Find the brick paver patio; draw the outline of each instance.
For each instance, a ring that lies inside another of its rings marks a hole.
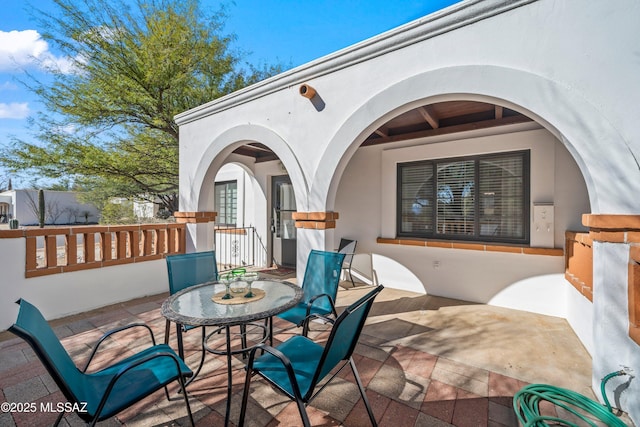
[[[492,351],[488,355],[478,354],[465,357],[466,349],[443,348],[441,334],[454,334],[455,325],[433,327],[446,315],[444,309],[430,306],[426,296],[407,293],[391,296],[386,288],[386,297],[376,302],[363,333],[354,358],[380,426],[518,426],[511,404],[513,393],[542,374],[528,359],[539,357],[526,348],[513,348],[504,337],[495,337],[495,342],[487,346],[475,345],[476,351]],[[158,295],[51,322],[64,345],[80,367],[89,354],[91,345],[105,331],[119,325],[140,321],[151,325],[158,341],[163,338],[165,321],[160,314],[160,306],[167,295]],[[5,402],[35,402],[40,409],[42,404],[64,402],[63,396],[27,344],[7,332],[0,335],[0,401]],[[312,424],[319,426],[366,426],[370,424],[349,368],[345,369],[307,408]],[[191,405],[198,426],[223,426],[226,394],[226,366],[224,360],[208,354],[202,373],[189,387]],[[288,426],[301,425],[296,405],[273,390],[262,380],[255,378],[252,382],[247,418],[248,426]],[[187,425],[186,410],[180,397],[168,402],[160,391],[133,407],[99,424],[136,426]],[[43,426],[52,424],[58,413],[38,410],[33,413],[0,413],[0,426]],[[97,364],[108,363],[146,344],[145,340],[126,334],[108,344],[97,360]],[[243,360],[239,357],[234,359],[234,391],[231,420],[237,421],[244,379]],[[572,375],[581,393],[588,389],[590,360],[584,349],[578,349],[577,360],[585,367],[578,367]],[[195,330],[185,335],[186,359],[191,366],[197,366],[200,333]],[[299,331],[283,321],[275,321],[276,343]],[[340,290],[338,304],[344,306],[363,292],[356,290]],[[502,309],[500,316],[485,328],[508,327],[507,314],[520,312]],[[314,324],[311,336],[319,341],[326,337],[326,325]],[[61,425],[82,425],[80,418],[73,414],[66,416]],[[465,307],[464,302],[445,300],[444,306]],[[572,334],[569,330],[551,333],[551,340],[564,340],[555,334]],[[484,316],[486,306],[469,304]],[[492,346],[507,346],[497,354]],[[551,383],[557,383],[557,378],[542,378]],[[474,337],[485,332],[475,330]],[[459,337],[450,336],[454,344]],[[175,336],[170,343],[175,346]],[[520,354],[518,360],[512,354]]]

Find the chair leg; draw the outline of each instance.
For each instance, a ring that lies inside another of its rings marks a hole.
[[[184,361],[185,359],[183,342],[182,331],[182,325],[176,323],[176,331],[178,347],[178,354],[180,358]]]
[[[170,328],[170,322],[167,318],[165,326],[165,331],[164,344],[169,344]],[[170,400],[170,396],[169,392],[168,387],[164,386],[164,392],[166,397],[169,402]]]
[[[64,417],[65,413],[63,410],[58,416],[56,420],[53,425],[53,427],[57,427],[62,419]]]
[[[272,345],[272,338],[270,334],[270,331],[272,331],[272,327],[270,325],[271,320],[272,322],[272,318],[268,317],[264,319],[264,324],[265,330],[264,328],[263,338],[262,342],[266,343],[269,338],[270,342],[271,340],[270,345]],[[263,349],[261,354],[265,354]]]
[[[252,364],[253,360],[250,360],[249,367],[248,365],[247,370],[244,387],[238,424],[238,427],[244,427],[244,421],[246,413],[246,410],[250,388],[250,384],[252,376]]]
[[[205,358],[206,352],[206,344],[205,346],[206,338],[206,329],[205,327],[201,327],[202,334],[201,341],[201,357],[199,365],[197,369],[191,377],[190,379],[185,382],[185,387],[191,383],[197,377],[203,366]]]
[[[167,344],[169,343],[170,327],[170,322],[167,318],[166,322],[165,331],[164,343]]]
[[[352,287],[355,287],[355,285],[351,271],[351,266],[349,266],[348,271],[347,269],[349,276],[350,280],[352,284]]]
[[[354,362],[352,356],[349,360],[350,366],[352,370],[358,387],[362,398],[366,408],[371,422],[373,427],[377,427],[377,423],[371,407],[367,397]]]
[[[247,349],[247,333],[246,324],[241,324],[240,326],[240,330],[241,344],[243,349]],[[243,351],[242,354],[242,359],[246,359],[247,355],[247,351]]]
[[[191,426],[195,427],[195,424],[189,402],[186,389],[186,384],[183,377],[179,376],[178,380],[179,382],[187,410]]]
[[[304,427],[310,427],[311,425],[310,421],[308,417],[304,403],[300,400],[299,399],[295,399],[303,424]]]

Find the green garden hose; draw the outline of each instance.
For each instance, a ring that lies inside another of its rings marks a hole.
[[[547,401],[558,407],[562,408],[571,413],[587,425],[596,427],[595,418],[609,426],[618,427],[626,427],[626,424],[617,417],[613,413],[604,389],[607,381],[616,376],[627,374],[623,371],[616,371],[604,377],[601,383],[601,390],[606,406],[605,406],[571,390],[545,384],[531,384],[524,387],[515,394],[513,400],[513,406],[520,423],[526,427],[539,427],[548,426],[547,422],[574,427],[581,427],[573,422],[556,417],[541,415],[539,406],[542,401]]]

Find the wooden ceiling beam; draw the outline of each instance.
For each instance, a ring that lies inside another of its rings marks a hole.
[[[243,147],[247,147],[252,150],[260,151],[265,152],[272,153],[272,150],[265,146],[264,146],[251,143]]]
[[[362,146],[368,146],[414,139],[429,137],[447,134],[474,130],[514,124],[530,122],[533,120],[528,117],[523,115],[517,115],[515,116],[510,116],[500,119],[485,120],[476,122],[444,127],[438,129],[434,129],[395,135],[387,137],[368,139],[363,142]]]
[[[257,158],[258,156],[258,152],[251,147],[249,146],[240,146],[233,151],[234,154],[242,155]]]
[[[374,133],[382,137],[388,137],[389,135],[389,131],[388,127],[384,126],[381,126],[381,127],[375,130]]]
[[[435,112],[431,106],[420,106],[417,110],[432,128],[435,129],[439,128],[439,120]]]

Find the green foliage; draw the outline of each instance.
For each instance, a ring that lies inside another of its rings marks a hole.
[[[101,212],[100,224],[129,224],[136,223],[137,219],[134,214],[133,209],[133,203],[129,201],[124,201],[120,203],[109,202],[105,204]]]
[[[25,85],[38,95],[47,110],[30,121],[37,143],[15,139],[10,147],[0,151],[0,163],[10,171],[36,174],[49,178],[70,177],[76,185],[100,194],[100,205],[113,196],[132,198],[147,193],[171,212],[177,210],[178,172],[178,129],[172,117],[177,114],[225,95],[280,71],[280,67],[264,67],[260,69],[241,63],[241,55],[229,49],[235,36],[223,36],[220,31],[225,17],[224,12],[208,13],[202,11],[198,0],[141,0],[133,6],[122,0],[53,0],[58,9],[50,13],[36,11],[46,41],[62,52],[70,62],[70,68],[50,68],[53,79],[43,82],[30,75]]]

